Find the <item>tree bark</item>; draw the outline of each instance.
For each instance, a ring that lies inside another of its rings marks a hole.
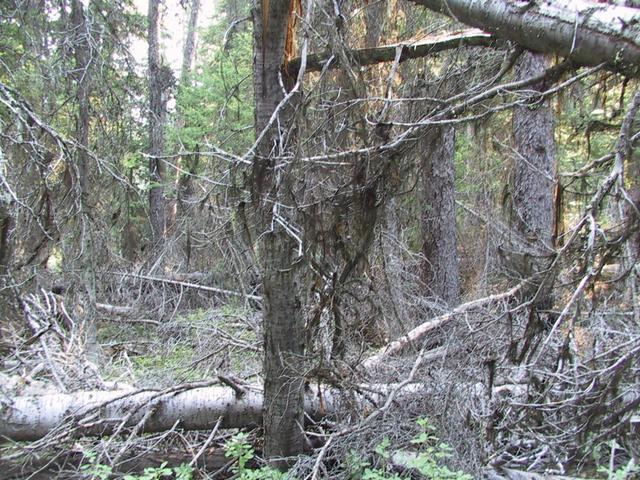
[[[185,202],[192,201],[193,193],[193,177],[196,173],[198,168],[200,158],[198,153],[199,147],[195,146],[196,153],[180,157],[178,163],[180,169],[176,174],[176,213],[172,223],[178,220],[185,211]],[[192,70],[196,55],[197,24],[200,7],[200,0],[192,0],[183,53],[180,83],[180,88],[188,88],[191,84],[191,78]],[[178,128],[184,127],[184,119],[178,118]],[[190,231],[186,233],[190,235]]]
[[[245,393],[239,396],[231,387],[210,386],[181,390],[177,388],[163,393],[154,391],[83,391],[66,394],[52,394],[14,397],[10,405],[0,408],[0,439],[9,439],[15,441],[32,441],[37,440],[54,431],[62,432],[66,422],[67,430],[73,437],[111,435],[124,423],[125,428],[140,427],[139,433],[152,433],[165,431],[175,427],[185,430],[211,430],[222,417],[220,428],[247,428],[260,426],[264,412],[270,415],[266,404],[263,411],[263,394],[256,386],[247,386]],[[423,391],[425,387],[419,384],[390,385],[366,385],[366,394],[352,393],[345,396],[343,390],[322,386],[309,386],[303,394],[302,401],[305,413],[313,420],[319,420],[327,415],[345,412],[355,404],[374,406],[383,403],[387,395],[396,390],[405,395]]]
[[[295,219],[295,209],[280,207],[292,204],[290,196],[293,189],[292,164],[286,169],[275,172],[273,154],[289,147],[285,143],[287,138],[290,146],[296,135],[291,129],[293,107],[289,105],[278,111],[279,120],[270,125],[270,119],[283,97],[280,78],[280,72],[284,57],[290,5],[290,0],[259,1],[253,11],[255,125],[258,137],[267,129],[257,147],[250,178],[251,208],[255,222],[254,237],[261,240],[259,261],[262,276],[264,309],[264,412],[264,454],[275,467],[283,469],[288,465],[287,459],[300,453],[303,447],[304,431],[302,357],[304,353],[303,318],[298,272],[299,259],[296,240],[292,236],[290,226]],[[285,75],[285,88],[290,81]]]
[[[166,82],[166,69],[162,68],[161,62],[159,33],[160,23],[160,6],[161,0],[149,0],[148,7],[148,44],[149,110],[148,126],[149,132],[149,174],[150,178],[149,203],[149,213],[151,229],[152,253],[157,254],[164,244],[165,222],[165,202],[163,185],[165,174],[165,166],[159,157],[163,154],[164,146],[164,126],[166,114],[166,100],[165,96]]]
[[[0,199],[0,277],[4,276],[9,270],[11,254],[11,232],[14,222],[9,209],[10,205],[8,201],[6,201],[3,195]],[[0,161],[1,161],[2,152],[0,149]],[[2,168],[2,164],[0,163],[0,169]]]
[[[80,0],[72,0],[71,5],[72,9],[71,14],[75,63],[76,99],[78,103],[78,112],[76,122],[76,141],[79,146],[76,155],[76,163],[79,191],[82,200],[86,199],[87,193],[87,169],[88,159],[87,150],[89,142],[90,115],[89,94],[90,73],[89,68],[91,58],[84,8]]]
[[[10,406],[2,412],[2,421],[0,427],[0,437],[20,441],[31,441],[41,438],[67,421],[76,420],[70,424],[78,429],[74,432],[78,436],[107,435],[114,432],[121,422],[126,419],[125,427],[133,427],[139,424],[150,407],[157,411],[143,422],[141,432],[159,432],[171,429],[178,421],[180,427],[186,430],[212,429],[219,417],[223,417],[222,428],[236,428],[261,425],[263,394],[249,391],[239,399],[229,387],[206,387],[167,395],[156,398],[158,392],[93,391],[14,398]],[[90,421],[84,424],[80,420],[96,412],[103,422]],[[309,409],[313,409],[313,398],[309,398]],[[127,419],[129,412],[136,413]]]
[[[456,237],[455,184],[455,167],[454,163],[455,145],[455,129],[451,127],[438,127],[424,137],[421,141],[422,156],[420,162],[423,200],[423,208],[421,222],[423,240],[422,251],[425,257],[423,265],[423,278],[430,294],[450,305],[457,303],[459,296],[459,267]]]
[[[95,270],[94,265],[96,252],[93,244],[91,203],[90,198],[89,142],[90,126],[90,97],[92,50],[87,16],[88,12],[80,0],[71,0],[72,43],[74,47],[74,58],[75,64],[74,81],[76,88],[77,113],[75,131],[75,139],[77,143],[75,154],[75,165],[72,171],[74,194],[73,201],[79,206],[79,210],[66,227],[70,236],[74,239],[72,250],[67,256],[68,269],[80,272],[74,286],[77,291],[77,300],[81,307],[80,319],[85,323],[86,341],[86,350],[92,361],[99,361],[100,347],[97,340],[97,328],[95,324]]]
[[[555,123],[554,116],[549,101],[540,102],[534,95],[513,110],[513,126],[514,142],[517,153],[515,164],[514,201],[519,228],[525,236],[536,239],[547,247],[552,247],[554,213],[553,192],[556,169],[556,150],[554,134]],[[516,74],[519,80],[533,77],[544,72],[548,66],[548,62],[542,54],[524,53],[516,66]],[[537,85],[532,88],[538,91],[543,91],[544,85]]]
[[[604,62],[609,69],[636,76],[640,73],[640,9],[600,4],[585,0],[557,0],[551,1],[507,0],[413,0],[417,4],[451,17],[458,21],[490,32],[501,38],[512,41],[528,49],[538,52],[553,53],[570,58],[578,65],[597,65]]]
[[[513,113],[513,133],[516,158],[514,167],[515,171],[513,186],[513,213],[515,217],[515,226],[525,242],[521,247],[524,251],[515,252],[523,261],[513,267],[522,278],[544,272],[549,265],[549,255],[553,250],[553,234],[555,213],[554,198],[553,194],[556,176],[556,150],[554,134],[555,122],[553,111],[548,100],[540,101],[534,94],[524,100],[522,105],[517,106]],[[519,79],[529,78],[540,74],[545,71],[549,63],[543,55],[526,52],[516,65],[516,74]],[[550,285],[545,285],[544,291],[539,292],[536,302],[537,306],[543,308],[550,306]],[[544,280],[540,279],[531,283],[530,295],[536,294]],[[531,89],[540,91],[544,90],[544,85],[536,85]]]
[[[192,0],[189,13],[189,18],[184,46],[181,71],[181,84],[188,82],[193,66],[195,60],[198,18],[201,2],[201,0]]]

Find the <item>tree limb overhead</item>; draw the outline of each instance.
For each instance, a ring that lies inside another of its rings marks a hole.
[[[530,50],[546,53],[552,53],[571,58],[576,64],[593,66],[605,62],[609,69],[637,76],[640,69],[640,9],[603,4],[582,0],[533,1],[529,0],[412,0],[417,4],[448,16],[462,23],[488,31],[500,38],[512,41]]]
[[[370,48],[357,49],[350,52],[353,63],[357,65],[362,66],[394,61],[398,48],[402,49],[400,57],[400,62],[410,59],[423,57],[443,51],[460,47],[489,46],[495,44],[495,37],[478,29],[472,29],[438,36],[430,36],[414,42],[401,43]],[[330,60],[328,68],[333,69],[339,66],[339,59],[328,52],[310,55],[307,57],[306,72],[321,71]],[[292,77],[296,76],[301,64],[301,58],[299,57],[290,61],[286,66],[288,75]]]

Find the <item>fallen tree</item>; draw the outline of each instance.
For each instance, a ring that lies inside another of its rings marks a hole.
[[[177,426],[184,430],[210,430],[221,418],[221,428],[233,428],[259,426],[262,420],[263,396],[260,387],[242,384],[221,375],[220,380],[225,386],[204,383],[181,385],[163,391],[147,390],[87,391],[16,397],[0,406],[0,437],[17,441],[31,441],[39,439],[59,428],[75,436],[107,435],[123,428],[136,428],[141,432],[162,432]],[[419,345],[429,333],[448,324],[460,314],[512,299],[522,289],[522,283],[505,292],[465,303],[449,313],[423,323],[366,360],[363,365],[368,370],[372,370],[392,356],[402,352],[411,345]],[[345,393],[335,388],[309,385],[305,391],[305,412],[310,418],[318,419],[329,413],[340,413],[344,402],[375,405],[383,401],[387,394],[394,391],[395,385],[378,385],[365,387],[366,395],[350,392],[346,398]],[[402,392],[411,392],[424,386],[402,385]]]
[[[496,38],[511,41],[527,49],[543,53],[552,53],[571,59],[576,66],[593,66],[604,64],[607,69],[633,76],[640,75],[640,9],[606,4],[600,4],[584,0],[559,0],[540,2],[529,0],[512,1],[508,0],[411,0],[416,4],[448,16],[457,21],[483,30],[468,30],[409,42],[377,47],[351,50],[348,55],[354,64],[361,66],[394,61],[400,48],[399,61],[427,56],[439,52],[460,47],[487,46],[495,44]],[[318,53],[306,56],[306,72],[320,71],[324,68],[338,68],[338,59],[330,53]],[[287,63],[286,69],[290,76],[295,77],[301,65],[301,58],[297,57]]]
[[[592,66],[603,63],[610,69],[638,76],[640,63],[640,9],[592,2],[585,0],[564,0],[544,1],[522,0],[411,0],[417,4],[448,16],[462,23],[490,32],[499,38],[512,41],[525,48],[542,53],[553,53],[569,58],[578,65]]]
[[[462,304],[451,311],[428,321],[424,322],[410,331],[406,334],[382,348],[374,355],[368,358],[363,364],[366,369],[371,369],[381,364],[390,357],[401,353],[412,346],[419,346],[426,336],[435,330],[444,326],[454,320],[457,316],[475,309],[485,307],[493,303],[501,301],[507,301],[515,297],[526,284],[526,282],[522,282],[517,285],[508,291],[475,300]]]
[[[186,430],[202,430],[212,428],[221,417],[222,427],[229,428],[260,425],[263,397],[261,392],[247,389],[240,395],[232,387],[187,385],[164,391],[152,391],[148,390],[134,391],[123,390],[111,391],[83,391],[67,394],[56,394],[16,397],[8,404],[3,405],[0,428],[0,437],[20,441],[38,440],[64,424],[71,426],[74,436],[109,435],[122,427],[138,427],[141,432],[158,432],[167,430],[177,425]],[[309,395],[307,407],[311,415],[319,407]]]
[[[0,438],[18,441],[34,441],[56,432],[74,437],[109,435],[125,429],[133,428],[142,433],[163,432],[175,427],[185,430],[211,430],[220,420],[220,428],[256,427],[262,425],[263,393],[259,387],[251,385],[220,386],[203,383],[177,386],[163,391],[138,390],[96,391],[83,391],[66,394],[53,394],[17,397],[0,407]],[[342,411],[346,403],[375,406],[384,400],[389,393],[400,390],[404,393],[414,392],[424,387],[414,384],[404,385],[365,386],[366,394],[343,392],[336,388],[308,386],[305,391],[305,413],[310,419],[319,420],[325,415]]]

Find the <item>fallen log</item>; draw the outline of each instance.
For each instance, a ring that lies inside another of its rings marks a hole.
[[[565,0],[543,1],[519,0],[411,0],[417,4],[448,16],[462,23],[490,32],[499,38],[512,41],[525,48],[542,53],[553,53],[570,58],[576,65],[592,66],[604,63],[608,69],[634,76],[638,76],[640,63],[640,9],[599,3],[586,0]]]
[[[209,383],[174,387],[165,391],[133,391],[129,390],[107,391],[88,391],[65,394],[53,394],[15,397],[7,403],[0,403],[0,437],[17,441],[30,441],[40,439],[59,427],[71,428],[75,436],[95,436],[112,434],[120,427],[139,427],[140,432],[161,432],[176,426],[185,430],[205,430],[213,428],[218,418],[222,418],[221,428],[236,428],[262,425],[263,394],[259,386],[243,385],[241,394],[235,389],[228,386],[213,386]],[[406,335],[383,348],[364,362],[365,369],[372,369],[383,363],[391,356],[399,354],[412,345],[417,345],[430,333],[454,320],[458,315],[502,301],[508,301],[517,295],[526,282],[522,282],[508,291],[468,302],[446,314],[421,324]],[[310,418],[318,419],[326,415],[343,411],[345,396],[341,391],[323,386],[308,386],[305,395],[305,411]],[[385,395],[397,388],[393,385],[375,385],[366,388],[366,396],[352,392],[347,404],[374,404],[384,401]],[[403,394],[424,390],[424,385],[410,384],[402,388]],[[433,351],[434,355],[442,355],[441,351]],[[380,393],[371,395],[372,390]]]
[[[239,395],[230,387],[216,386],[186,387],[173,387],[166,391],[84,391],[66,394],[55,394],[15,397],[9,404],[0,404],[0,438],[18,441],[32,441],[37,440],[58,429],[75,437],[110,435],[123,427],[138,428],[139,432],[155,433],[165,431],[175,427],[185,430],[211,430],[221,417],[220,428],[256,427],[262,424],[263,395],[261,389],[255,386],[245,386],[243,395]],[[366,386],[367,395],[352,393],[347,396],[336,388],[308,386],[305,393],[305,412],[311,420],[318,420],[328,414],[346,411],[347,405],[376,406],[390,393],[399,387],[404,395],[425,389],[421,384],[411,384],[400,387],[392,385]]]
[[[485,307],[493,303],[510,300],[515,297],[518,293],[526,284],[526,282],[522,282],[517,285],[508,291],[475,300],[462,304],[446,314],[437,317],[421,324],[409,332],[405,335],[383,347],[374,355],[368,358],[362,365],[368,370],[382,363],[390,357],[401,353],[412,346],[419,346],[426,336],[435,330],[444,326],[449,323],[462,313],[466,313],[475,309]]]

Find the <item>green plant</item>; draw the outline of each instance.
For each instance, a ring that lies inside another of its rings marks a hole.
[[[608,480],[625,480],[633,478],[637,478],[635,474],[640,473],[640,465],[636,464],[634,459],[632,458],[623,466],[616,468],[611,464],[604,466],[600,465],[597,469],[599,473],[604,474],[604,478]],[[594,451],[594,458],[597,464],[606,459],[599,448]],[[611,454],[610,453],[612,459],[619,446],[614,439],[608,444]]]
[[[163,477],[167,477],[173,474],[173,469],[165,466],[168,464],[164,462],[158,467],[151,467],[145,468],[141,475],[126,475],[123,480],[159,480]]]
[[[193,474],[193,469],[190,465],[186,464],[181,465],[173,468],[175,475],[175,480],[192,480]]]
[[[415,469],[428,478],[435,480],[472,480],[471,476],[461,471],[452,471],[447,466],[438,464],[438,461],[451,457],[451,448],[448,444],[441,442],[435,433],[436,429],[428,420],[423,418],[416,421],[422,431],[415,437],[411,441],[412,444],[422,445],[422,452],[413,458],[409,460],[408,465]]]
[[[353,480],[400,480],[404,478],[411,478],[410,472],[405,476],[401,476],[396,473],[389,471],[391,465],[400,466],[408,470],[417,471],[426,478],[433,480],[472,480],[471,476],[461,471],[453,471],[438,462],[451,456],[451,448],[448,444],[441,442],[435,433],[436,429],[427,419],[418,419],[417,423],[421,430],[409,443],[420,447],[420,452],[399,450],[392,453],[388,451],[391,444],[389,439],[385,437],[373,450],[381,461],[377,466],[372,467],[371,463],[364,459],[356,452],[352,450],[346,458],[346,466],[349,478]]]
[[[248,439],[248,433],[240,432],[232,437],[225,445],[225,456],[236,460],[237,464],[232,467],[232,470],[239,480],[283,480],[287,478],[286,474],[267,466],[262,467],[258,469],[252,469],[248,467],[248,463],[254,458],[255,452]]]
[[[149,467],[144,469],[143,473],[138,475],[130,474],[123,476],[124,480],[159,480],[163,477],[168,477],[174,475],[176,480],[192,480],[193,470],[187,463],[173,468],[167,466],[167,462],[163,462],[159,467]],[[88,476],[93,480],[106,480],[112,477],[113,471],[112,467],[98,462],[97,454],[91,450],[87,450],[83,452],[85,464],[81,466],[80,470],[83,474]]]
[[[83,452],[84,458],[83,462],[88,462],[81,466],[80,469],[82,473],[89,476],[93,480],[106,480],[112,475],[112,467],[97,462],[97,454],[93,451],[87,450]]]

